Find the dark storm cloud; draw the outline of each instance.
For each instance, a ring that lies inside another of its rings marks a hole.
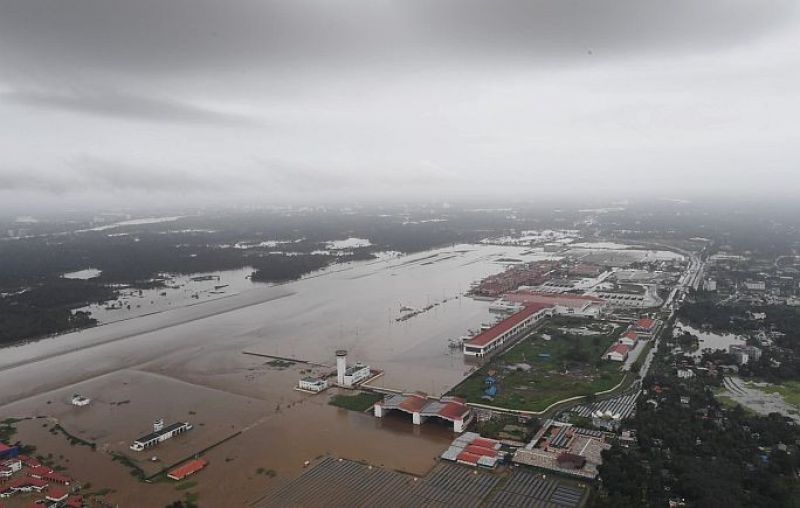
[[[748,41],[781,23],[795,10],[796,1],[690,0],[661,1],[623,0],[395,0],[357,1],[177,0],[10,0],[0,3],[0,60],[22,74],[39,76],[54,72],[153,72],[172,74],[202,70],[210,72],[232,70],[243,72],[261,67],[335,66],[345,64],[381,66],[404,58],[417,62],[444,56],[470,59],[487,56],[502,59],[563,59],[569,55],[585,58],[588,53],[693,50]]]
[[[93,115],[123,117],[129,119],[168,122],[242,126],[254,126],[259,125],[255,120],[244,116],[212,110],[167,98],[150,97],[114,91],[100,90],[72,90],[64,92],[57,92],[37,90],[16,90],[0,93],[0,100],[10,103],[26,105],[49,110],[56,109]]]

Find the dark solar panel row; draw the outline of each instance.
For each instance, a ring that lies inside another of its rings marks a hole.
[[[442,463],[436,467],[432,473],[425,478],[425,483],[440,488],[469,495],[469,496],[482,498],[498,483],[499,479],[497,476],[481,472],[475,469],[452,464]]]
[[[259,503],[258,506],[266,507],[277,506],[331,506],[336,507],[372,505],[379,502],[387,506],[386,499],[390,500],[389,506],[404,506],[403,500],[398,498],[398,494],[403,494],[408,498],[411,479],[404,475],[378,468],[369,469],[357,463],[332,459],[327,459]]]
[[[578,505],[583,495],[583,492],[577,489],[564,486],[559,486],[549,500],[562,506],[573,507]]]
[[[560,427],[555,437],[550,441],[550,445],[554,447],[564,447],[567,441],[567,437],[566,434],[568,427]]]
[[[492,500],[491,506],[524,506],[573,507],[578,506],[584,494],[583,490],[565,485],[558,480],[541,478],[542,475],[519,469],[514,471],[508,481]]]
[[[583,497],[583,491],[563,484],[559,480],[545,479],[538,474],[523,470],[515,470],[503,488],[491,495],[500,480],[498,476],[455,464],[441,463],[426,477],[415,481],[411,476],[376,467],[371,468],[355,462],[328,458],[283,487],[278,489],[255,505],[260,508],[301,506],[306,507],[365,507],[379,506],[383,508],[404,507],[422,507],[439,508],[447,506],[476,507],[484,505],[497,506],[552,508],[576,507]]]
[[[520,507],[529,508],[557,508],[557,506],[549,502],[542,500],[536,500],[526,496],[505,491],[501,491],[495,496],[493,498],[486,506],[490,508],[499,508],[510,507],[515,508]]]
[[[527,496],[527,497],[546,500],[556,488],[558,484],[556,480],[548,480],[541,478],[539,474],[530,473],[526,471],[516,470],[504,487],[503,490]]]
[[[499,481],[498,477],[454,464],[440,464],[429,477],[414,481],[412,477],[379,468],[372,468],[353,462],[328,458],[256,505],[260,507],[283,506],[329,506],[338,507],[377,506],[426,506],[437,507],[457,505],[466,507],[479,506]]]

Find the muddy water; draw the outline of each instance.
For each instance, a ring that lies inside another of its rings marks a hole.
[[[320,275],[282,286],[261,286],[224,299],[137,318],[2,351],[0,366],[0,417],[39,415],[54,417],[71,433],[98,443],[98,452],[56,441],[27,429],[19,437],[53,453],[62,453],[76,464],[79,454],[95,453],[71,474],[98,487],[115,488],[111,499],[122,506],[162,506],[179,492],[132,481],[124,467],[110,461],[109,451],[125,452],[148,471],[155,471],[241,431],[239,435],[207,453],[213,464],[197,477],[201,506],[241,506],[262,496],[266,489],[289,480],[301,471],[304,462],[326,454],[365,461],[418,474],[426,472],[453,437],[450,428],[433,424],[416,427],[400,415],[381,420],[328,406],[329,393],[312,397],[293,390],[295,383],[311,366],[299,363],[282,370],[269,365],[267,358],[245,355],[244,351],[298,358],[322,364],[312,369],[316,375],[331,371],[335,349],[347,348],[351,361],[360,360],[386,372],[375,384],[438,394],[458,382],[469,368],[459,353],[448,350],[447,341],[489,320],[488,303],[461,297],[472,282],[504,268],[496,260],[502,257],[523,257],[519,248],[491,246],[462,246],[405,257],[336,267]],[[148,431],[154,417],[191,422],[196,427],[190,432],[141,455],[126,449],[133,439]],[[438,303],[428,311],[404,321],[397,321],[403,305],[418,309]],[[67,402],[74,392],[94,399],[89,407],[75,409]],[[142,492],[156,492],[150,503],[142,504]],[[277,472],[275,477],[255,472],[260,468]]]
[[[225,299],[159,313],[17,347],[4,349],[0,362],[0,403],[4,403],[124,368],[134,367],[173,354],[195,357],[206,351],[230,350],[239,352],[245,350],[331,363],[335,349],[344,348],[350,350],[350,359],[366,361],[387,371],[383,383],[405,389],[421,389],[436,393],[445,389],[463,376],[465,366],[459,354],[452,354],[447,347],[447,339],[456,337],[490,319],[487,303],[457,297],[468,289],[470,283],[504,268],[493,260],[506,256],[522,257],[520,248],[489,246],[463,246],[389,260],[336,267],[322,275],[277,287],[259,287]],[[418,308],[447,300],[433,309],[406,321],[396,322],[402,305]]]

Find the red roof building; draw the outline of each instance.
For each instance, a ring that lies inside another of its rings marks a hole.
[[[464,451],[475,455],[482,456],[495,457],[498,455],[496,450],[475,445],[474,442],[466,447],[465,447]]]
[[[625,345],[632,347],[635,345],[638,340],[638,335],[632,330],[628,330],[621,336],[618,342]]]
[[[608,360],[617,361],[626,361],[630,349],[626,344],[616,343],[609,348],[604,354],[604,358]]]
[[[648,334],[653,332],[655,325],[655,321],[649,318],[641,318],[634,323],[633,328],[640,333],[644,333]]]
[[[479,447],[491,449],[495,450],[500,447],[500,443],[496,440],[480,437],[472,441],[471,444]]]
[[[41,465],[31,467],[29,471],[28,470],[28,475],[36,478],[40,478],[45,475],[47,475],[53,472],[52,469],[46,468],[48,467]]]
[[[465,355],[481,357],[516,337],[521,333],[529,329],[543,318],[551,314],[554,306],[550,304],[532,303],[527,305],[521,310],[488,329],[465,342],[463,351]]]
[[[456,420],[462,420],[468,416],[470,412],[470,410],[463,399],[452,397],[446,403],[438,412],[438,416],[451,421]]]
[[[66,504],[66,508],[83,508],[85,504],[82,496],[72,496],[67,499]]]
[[[480,455],[477,455],[466,451],[462,451],[457,457],[457,462],[475,466],[478,464],[478,460],[480,459]]]
[[[6,485],[15,490],[30,491],[32,490],[41,491],[47,487],[49,484],[45,481],[40,479],[29,477],[22,477],[13,480]]]
[[[19,455],[18,457],[23,463],[25,465],[29,467],[34,467],[42,465],[39,461],[33,458],[26,455]]]
[[[199,471],[206,467],[208,465],[208,461],[204,459],[195,459],[169,472],[167,476],[171,479],[178,481]]]
[[[65,489],[57,487],[50,487],[48,490],[45,498],[49,501],[57,502],[66,500],[68,496],[68,491]]]

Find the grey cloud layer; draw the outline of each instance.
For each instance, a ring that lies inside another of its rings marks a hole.
[[[180,194],[199,197],[249,194],[256,199],[314,199],[321,196],[482,194],[534,196],[538,193],[677,191],[690,186],[716,192],[715,182],[742,189],[800,189],[800,179],[788,177],[800,161],[795,118],[800,117],[800,4],[795,0],[281,0],[3,0],[0,9],[0,199],[29,207],[67,196]]]
[[[51,91],[23,89],[0,93],[0,100],[10,103],[30,106],[43,109],[55,109],[96,115],[165,122],[191,123],[240,126],[256,126],[260,123],[253,119],[242,115],[217,111],[178,101],[170,98],[150,97],[114,91],[91,89],[87,90]]]
[[[628,53],[652,50],[697,50],[709,45],[739,44],[784,22],[797,8],[793,0],[678,0],[667,2],[632,0],[392,0],[331,2],[323,0],[288,1],[252,0],[80,0],[10,0],[0,3],[0,61],[36,75],[46,74],[48,68],[71,73],[78,68],[100,72],[143,72],[171,74],[198,70],[209,72],[263,67],[296,67],[351,64],[372,65],[400,59],[423,60],[442,57],[471,59],[476,57],[549,59],[585,56],[587,50]]]

